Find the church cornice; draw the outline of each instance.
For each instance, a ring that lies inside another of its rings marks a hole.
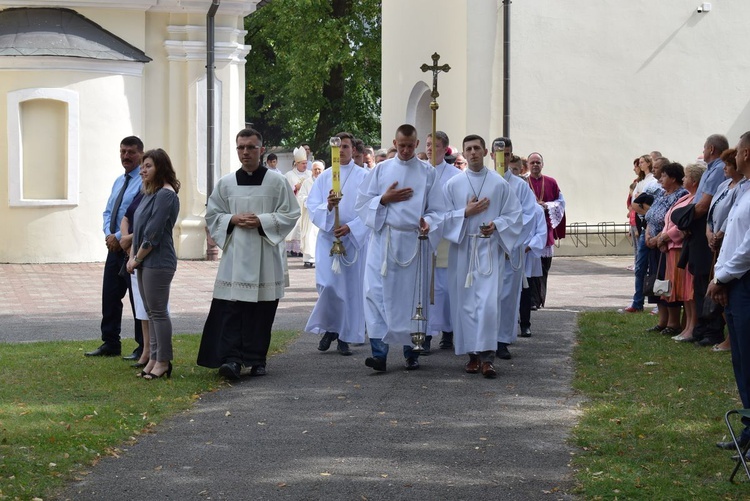
[[[199,41],[181,41],[169,40],[164,43],[167,54],[168,61],[206,61],[206,43]],[[250,46],[237,43],[224,43],[216,42],[214,48],[215,62],[220,62],[245,63],[245,58],[249,52]]]
[[[2,56],[0,60],[0,71],[70,71],[132,76],[142,77],[145,63],[125,61],[113,61],[66,57],[50,56]]]
[[[15,7],[37,7],[76,8],[93,8],[148,11],[174,13],[206,13],[211,4],[210,0],[129,0],[125,1],[119,0],[0,0],[0,9]],[[255,11],[258,0],[221,0],[217,15],[236,15],[244,17]]]

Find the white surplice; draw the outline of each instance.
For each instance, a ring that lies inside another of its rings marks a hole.
[[[366,258],[366,247],[370,231],[358,217],[355,206],[359,186],[369,173],[351,161],[348,165],[342,165],[340,174],[342,198],[339,203],[339,223],[349,227],[350,233],[341,238],[347,255],[340,257],[340,273],[333,273],[332,268],[333,257],[329,255],[335,239],[334,234],[335,211],[328,211],[327,202],[328,195],[332,187],[332,169],[326,170],[318,176],[307,199],[307,207],[313,224],[319,229],[316,251],[317,260],[315,269],[316,285],[319,296],[305,328],[306,332],[321,334],[328,332],[337,332],[341,341],[355,343],[363,343],[365,339],[364,292],[363,282]]]
[[[297,200],[301,210],[301,215],[299,224],[300,230],[300,250],[303,254],[303,263],[315,263],[315,250],[318,233],[318,229],[311,221],[310,213],[306,206],[307,200],[315,180],[311,177],[304,181],[300,189],[297,193]]]
[[[438,245],[440,216],[434,209],[441,206],[441,197],[435,184],[436,171],[433,167],[415,157],[404,162],[397,156],[379,163],[368,175],[360,187],[355,207],[361,219],[372,231],[368,251],[364,283],[365,289],[365,317],[368,336],[373,339],[381,339],[386,343],[411,345],[412,317],[419,301],[427,312],[429,261],[430,250]],[[381,205],[381,197],[394,182],[398,182],[396,189],[413,188],[413,195],[409,200]],[[419,224],[422,216],[430,227],[429,240],[418,240]],[[417,277],[418,263],[422,269],[421,281]],[[417,297],[421,287],[422,297]]]
[[[508,170],[503,177],[508,183],[521,205],[523,228],[518,240],[518,244],[509,253],[504,272],[503,285],[500,297],[501,319],[500,328],[498,332],[498,342],[510,344],[516,341],[518,332],[519,308],[525,269],[525,247],[524,243],[533,229],[533,221],[536,208],[540,206],[536,201],[533,192],[525,180]]]
[[[206,220],[211,236],[223,252],[215,283],[213,297],[217,299],[252,302],[276,300],[283,297],[285,284],[283,256],[279,249],[279,245],[293,228],[300,215],[300,209],[292,189],[284,176],[271,170],[267,170],[261,185],[239,185],[234,172],[223,177],[218,181],[208,201],[206,215]],[[231,233],[227,233],[232,215],[247,212],[256,214],[260,220],[264,236],[256,229],[233,227]]]
[[[295,197],[298,191],[297,186],[301,187],[305,180],[309,179],[312,175],[311,171],[306,170],[300,173],[295,166],[289,171],[284,174],[285,177],[294,191]],[[301,217],[295,226],[285,239],[287,241],[299,241],[300,237]]]
[[[450,210],[445,215],[443,226],[443,236],[451,242],[448,267],[455,350],[457,355],[475,352],[494,351],[497,347],[497,338],[502,314],[499,298],[503,282],[504,268],[508,262],[504,256],[516,246],[523,227],[521,205],[506,180],[495,172],[484,168],[478,173],[468,169],[461,175],[453,177],[446,185],[444,191]],[[487,197],[490,201],[488,209],[479,214],[465,217],[466,204],[476,196],[478,200]],[[480,238],[480,225],[491,222],[495,224],[496,229],[489,238]]]
[[[450,307],[448,287],[448,256],[450,244],[447,240],[441,238],[437,250],[430,259],[435,260],[434,277],[434,303],[430,302],[428,309],[428,326],[427,335],[438,335],[442,332],[453,332],[450,314]],[[461,170],[444,161],[435,167],[436,177],[435,185],[440,197],[442,206],[435,209],[440,215],[448,210],[442,189],[448,180],[462,172]],[[438,236],[442,236],[442,231],[438,229]]]
[[[546,245],[547,237],[547,231],[546,220],[544,211],[540,205],[536,204],[534,218],[531,223],[533,228],[526,241],[526,246],[530,250],[526,253],[525,266],[525,277],[541,277],[543,274],[541,262],[542,254]]]

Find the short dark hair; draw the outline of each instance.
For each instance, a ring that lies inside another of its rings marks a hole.
[[[511,139],[506,137],[501,136],[493,140],[493,144],[498,141],[502,141],[506,144],[505,145],[506,148],[510,148],[511,152],[513,151],[513,147]]]
[[[259,140],[262,145],[263,139],[261,133],[254,129],[250,128],[246,128],[237,133],[236,140],[240,138],[241,137],[254,137],[252,136],[258,137]]]
[[[435,137],[436,139],[441,141],[441,142],[444,147],[448,147],[450,143],[449,139],[446,133],[442,131],[436,131],[435,133]],[[432,137],[432,133],[428,133],[427,137]]]
[[[266,162],[274,160],[278,160],[278,158],[276,154],[275,153],[271,153],[267,155]]]
[[[462,142],[462,147],[463,149],[465,147],[465,143],[471,141],[479,140],[481,144],[483,149],[486,149],[486,144],[484,139],[480,136],[475,134],[472,134],[465,137]]]
[[[344,139],[349,139],[352,143],[353,146],[355,138],[354,135],[348,132],[339,132],[333,137],[337,137],[343,140]]]
[[[136,136],[128,136],[121,141],[120,145],[129,146],[136,146],[138,151],[142,153],[144,150],[144,144],[141,139]]]
[[[684,167],[680,163],[674,162],[662,167],[661,172],[662,177],[666,175],[675,179],[678,183],[678,184],[682,185],[685,173],[684,172]]]
[[[352,141],[352,145],[354,150],[358,153],[360,153],[364,154],[364,150],[365,150],[364,146],[364,142],[361,139],[355,138]]]
[[[740,142],[743,146],[750,145],[750,131],[746,132],[740,136]]]
[[[733,148],[729,148],[721,154],[720,158],[725,164],[730,165],[737,171],[736,156],[737,150]]]
[[[516,163],[521,162],[522,164],[522,158],[516,155],[511,155],[510,160],[509,158],[509,163]]]
[[[408,137],[417,135],[417,131],[415,127],[413,125],[409,124],[402,124],[402,125],[398,127],[396,131],[396,135],[401,134]]]

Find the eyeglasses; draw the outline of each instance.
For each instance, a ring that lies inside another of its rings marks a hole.
[[[254,145],[247,145],[243,146],[238,146],[236,147],[237,151],[253,151],[260,148],[260,146]]]

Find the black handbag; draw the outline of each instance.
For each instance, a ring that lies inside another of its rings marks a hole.
[[[713,300],[710,296],[705,296],[703,300],[702,310],[698,312],[698,319],[709,322],[717,318],[723,314],[724,308]],[[714,270],[717,255],[715,251],[713,254],[713,258],[709,280],[713,280]]]

